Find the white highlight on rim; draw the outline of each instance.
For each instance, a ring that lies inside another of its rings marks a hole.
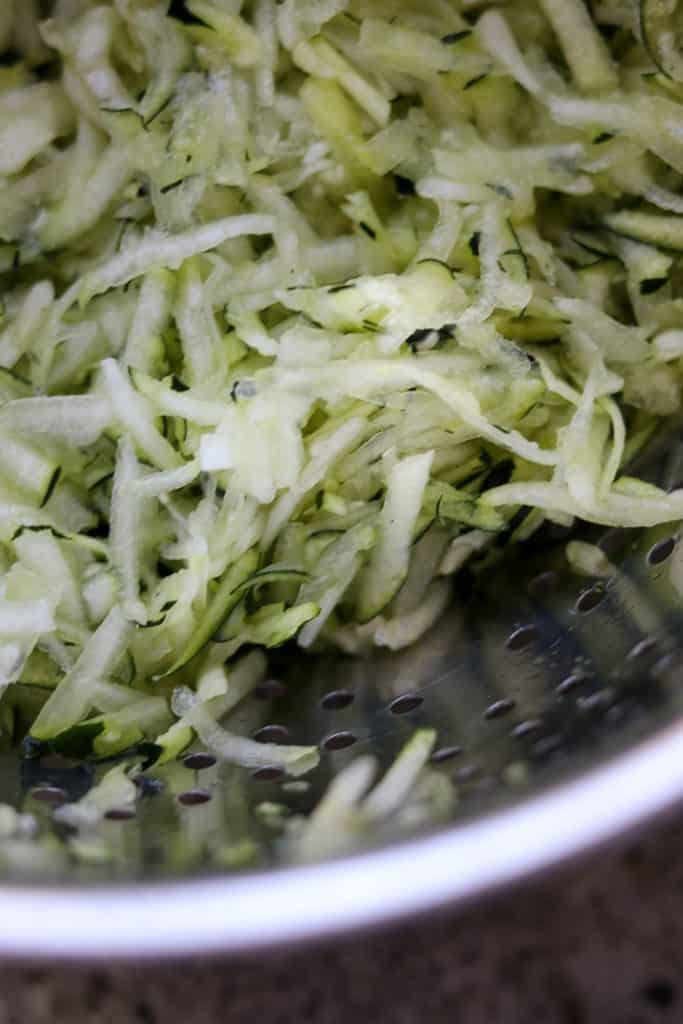
[[[510,810],[499,812],[440,833],[408,841],[392,847],[326,863],[235,877],[104,887],[0,886],[0,955],[22,957],[80,958],[90,960],[246,952],[366,927],[470,899],[560,862],[641,823],[683,798],[683,722],[679,722],[575,781],[560,784]]]

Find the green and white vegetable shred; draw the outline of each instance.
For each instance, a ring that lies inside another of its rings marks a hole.
[[[545,520],[633,527],[683,519],[683,489],[667,493],[625,477],[625,463],[662,420],[679,411],[683,378],[683,5],[675,0],[512,0],[500,6],[484,0],[54,0],[53,4],[15,3],[0,18],[0,563],[0,693],[36,742],[74,737],[100,755],[150,740],[168,761],[197,738],[221,759],[247,769],[268,762],[295,776],[316,766],[316,748],[258,748],[230,717],[258,680],[238,685],[245,648],[337,646],[349,651],[409,645],[431,626],[448,601],[449,579],[468,562],[486,562],[488,549],[528,507],[526,537]],[[357,811],[363,821],[394,813],[426,759],[424,737]],[[358,802],[335,791],[318,815],[321,822]],[[576,547],[576,570],[604,576],[604,568]],[[353,784],[363,794],[372,774],[366,764]],[[297,849],[315,849],[316,822]]]

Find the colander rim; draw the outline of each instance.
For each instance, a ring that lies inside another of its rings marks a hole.
[[[247,953],[347,933],[445,907],[453,907],[531,877],[634,829],[683,799],[683,720],[679,720],[620,754],[570,780],[560,782],[510,808],[488,813],[477,819],[389,846],[326,862],[250,874],[187,880],[62,887],[0,884],[0,955],[9,958],[43,958],[90,961]]]

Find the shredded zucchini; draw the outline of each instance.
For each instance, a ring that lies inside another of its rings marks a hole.
[[[666,493],[625,476],[625,464],[660,421],[680,410],[683,360],[683,259],[682,8],[675,0],[637,0],[636,9],[571,0],[513,0],[500,8],[472,0],[283,0],[185,0],[54,0],[42,22],[36,4],[9,4],[0,14],[0,558],[0,699],[10,711],[21,683],[33,691],[30,736],[48,744],[74,737],[102,757],[147,741],[160,762],[170,761],[197,737],[226,762],[301,774],[318,763],[315,748],[264,747],[242,735],[235,713],[266,669],[243,657],[286,643],[362,652],[372,645],[405,648],[428,630],[450,599],[449,577],[512,538],[519,507],[532,508],[527,533],[549,519],[639,528],[683,519],[683,490]],[[294,856],[308,857],[331,841],[327,831],[343,819],[351,830],[397,815],[418,792],[431,807],[446,806],[424,765],[435,738],[419,733],[369,797],[373,765],[362,761],[336,782],[308,825],[292,831]],[[96,820],[113,794],[126,803],[130,794],[116,769],[94,796],[63,813],[72,821]],[[577,573],[607,575],[591,548],[574,545],[567,553]]]

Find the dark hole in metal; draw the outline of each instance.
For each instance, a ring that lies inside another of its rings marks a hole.
[[[595,609],[603,600],[606,592],[603,586],[594,586],[582,593],[576,603],[576,610],[581,613],[585,614]]]
[[[285,774],[284,770],[281,768],[273,766],[268,766],[255,770],[252,777],[256,780],[261,781],[278,781],[284,778]]]
[[[345,690],[331,691],[323,696],[321,700],[321,707],[325,710],[338,710],[343,709],[351,705],[354,700],[354,695],[351,691]]]
[[[400,715],[409,713],[415,710],[422,705],[424,698],[417,694],[404,694],[393,700],[389,706],[390,712],[395,715]]]
[[[193,806],[203,804],[211,800],[211,792],[201,788],[194,788],[178,795],[177,799],[180,804],[187,806]]]
[[[556,693],[560,696],[564,696],[574,691],[586,682],[586,676],[581,674],[571,674],[562,681],[556,688]]]
[[[184,756],[182,764],[188,769],[197,771],[206,769],[216,764],[216,759],[213,755],[203,752],[194,752]]]
[[[30,792],[34,799],[51,806],[60,806],[68,801],[68,795],[64,790],[55,786],[44,785],[42,786],[37,786]]]
[[[518,628],[510,635],[506,641],[506,647],[511,650],[520,651],[526,648],[535,642],[537,637],[537,630],[534,625],[530,624]]]
[[[283,698],[287,693],[287,687],[285,683],[277,679],[266,679],[257,685],[253,692],[255,697],[264,700],[273,700]]]
[[[653,637],[647,637],[635,644],[633,648],[629,652],[627,656],[628,660],[636,660],[641,658],[652,652],[656,645],[656,639]]]
[[[563,744],[563,740],[561,736],[557,735],[550,735],[539,740],[533,745],[532,750],[533,754],[539,758],[544,758],[549,756],[560,748]]]
[[[514,709],[515,705],[515,701],[509,698],[505,698],[492,703],[484,712],[483,717],[487,720],[493,720],[504,716]]]
[[[543,721],[537,718],[535,719],[528,719],[518,724],[512,729],[511,734],[514,738],[521,739],[539,732],[543,727]]]
[[[253,739],[257,742],[264,743],[272,743],[279,744],[286,743],[290,736],[290,732],[285,726],[276,724],[270,724],[264,726],[256,731],[253,735]]]
[[[605,689],[587,696],[578,698],[577,703],[577,708],[584,713],[605,710],[612,704],[616,697],[615,692],[612,688],[606,687]]]
[[[352,733],[348,731],[341,731],[330,735],[322,741],[322,747],[329,751],[341,750],[349,747],[356,743],[357,737]]]
[[[29,792],[35,789],[51,788],[66,793],[66,801],[76,801],[83,797],[90,789],[94,780],[94,766],[52,753],[46,752],[39,757],[22,758],[20,765],[20,777],[24,791]]]
[[[434,763],[442,763],[457,757],[462,754],[462,746],[452,745],[451,746],[447,746],[437,749],[432,755],[430,760]]]
[[[135,817],[135,811],[131,808],[121,807],[123,808],[113,808],[104,813],[105,819],[112,821],[120,822],[129,820]]]
[[[650,565],[657,565],[661,564],[669,558],[674,551],[676,543],[674,538],[670,537],[662,540],[653,545],[647,556],[647,560]]]

